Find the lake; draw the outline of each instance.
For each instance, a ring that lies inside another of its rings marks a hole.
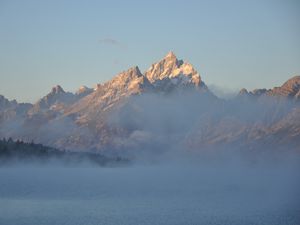
[[[74,225],[78,224],[93,225],[103,224],[108,225],[127,225],[131,224],[146,225],[161,224],[174,225],[179,224],[236,225],[261,225],[295,225],[300,224],[300,212],[299,177],[295,167],[267,167],[263,166],[253,167],[232,165],[220,166],[174,165],[131,166],[118,168],[83,167],[73,168],[67,168],[52,166],[13,166],[5,168],[0,168],[0,225],[53,225],[57,224]]]

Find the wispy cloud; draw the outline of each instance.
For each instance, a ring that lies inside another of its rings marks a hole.
[[[123,43],[115,39],[111,38],[102,38],[104,39],[100,39],[97,41],[101,44],[106,45],[119,47],[124,49],[125,47],[126,49],[126,45]]]

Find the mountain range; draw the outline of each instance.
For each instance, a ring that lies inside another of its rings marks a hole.
[[[151,65],[147,71],[143,72],[136,66],[118,74],[109,81],[101,84],[97,84],[96,88],[80,87],[76,93],[67,92],[59,85],[53,87],[51,91],[34,104],[13,102],[0,95],[0,137],[18,139],[40,143],[57,148],[76,151],[87,151],[111,153],[125,153],[142,151],[161,152],[172,149],[195,151],[202,151],[213,149],[226,149],[244,151],[257,151],[262,149],[291,150],[300,150],[300,76],[296,76],[285,82],[282,86],[271,89],[257,89],[250,92],[243,88],[234,98],[225,100],[214,95],[205,84],[200,75],[190,63],[177,59],[174,53],[170,52],[161,60]]]

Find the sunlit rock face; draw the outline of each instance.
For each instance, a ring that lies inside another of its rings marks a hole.
[[[275,87],[275,88],[271,90],[269,94],[272,95],[282,96],[292,98],[299,99],[300,87],[300,76],[295,76],[287,81],[280,87]]]
[[[199,74],[190,63],[179,60],[177,58],[173,52],[169,52],[163,59],[158,62],[153,64],[145,73],[145,75],[148,79],[158,90],[165,91],[169,91],[175,89],[179,89],[185,87],[192,87],[198,89],[204,90],[208,90],[206,86],[202,80]]]
[[[173,52],[169,52],[163,59],[156,63],[152,64],[152,66],[146,71],[145,75],[149,80],[149,81],[153,83],[154,81],[163,79],[164,78],[169,77],[175,69],[178,69],[183,63],[183,61],[182,60],[178,60],[174,53]]]
[[[90,94],[80,100],[67,109],[66,114],[70,115],[74,113],[92,113],[96,111],[104,111],[117,103],[123,99],[129,96],[143,93],[151,90],[152,86],[145,76],[142,74],[137,66],[131,68],[126,71],[124,71],[117,75],[111,80],[103,84],[99,84],[95,90]]]

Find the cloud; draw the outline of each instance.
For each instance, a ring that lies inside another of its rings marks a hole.
[[[100,42],[98,43],[109,46],[114,46],[122,48],[126,48],[126,45],[115,39],[111,38],[104,38],[97,41]]]
[[[101,39],[100,38],[99,43],[110,45],[119,45],[119,41],[116,40],[111,38],[103,38],[105,39]]]

